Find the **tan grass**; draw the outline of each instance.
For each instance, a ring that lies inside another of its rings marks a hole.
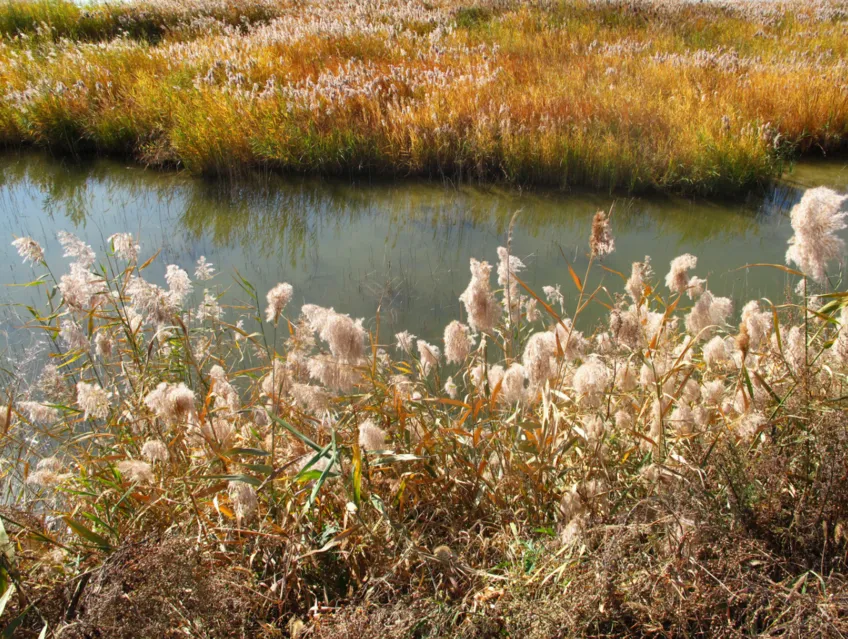
[[[844,2],[746,3],[745,8],[654,2],[495,3],[466,6],[448,2],[298,3],[157,2],[119,5],[90,13],[84,35],[78,10],[59,0],[33,4],[13,2],[0,7],[0,29],[8,34],[0,48],[0,80],[7,96],[0,106],[0,141],[6,145],[35,144],[72,152],[92,150],[132,156],[146,162],[184,166],[195,172],[227,175],[259,166],[298,172],[446,177],[633,190],[671,190],[729,195],[778,174],[787,159],[799,154],[843,150],[848,129],[848,90],[845,85],[846,13]],[[19,17],[25,11],[64,15],[51,30]],[[159,24],[155,38],[135,24]],[[116,37],[112,23],[127,25],[128,35]]]

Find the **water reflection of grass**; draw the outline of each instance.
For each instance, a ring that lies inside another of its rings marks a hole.
[[[467,258],[473,254],[493,258],[495,248],[503,243],[512,214],[520,209],[514,241],[517,253],[529,266],[528,279],[539,286],[567,277],[565,258],[582,268],[585,264],[585,242],[594,210],[611,207],[613,198],[599,194],[466,186],[457,188],[413,181],[363,184],[320,178],[284,178],[272,175],[217,183],[182,175],[128,168],[108,161],[80,164],[52,161],[37,153],[1,160],[4,200],[10,211],[21,212],[31,221],[9,222],[8,233],[34,234],[39,224],[50,219],[69,228],[83,228],[92,242],[102,242],[104,227],[141,228],[142,244],[162,246],[166,259],[186,266],[205,253],[223,272],[238,267],[260,283],[270,282],[285,272],[299,288],[355,314],[372,318],[379,304],[386,326],[418,326],[421,336],[456,311],[456,300],[467,277]],[[739,263],[740,251],[773,261],[782,259],[786,239],[778,225],[799,192],[791,185],[777,185],[744,205],[665,197],[616,198],[612,223],[625,246],[607,266],[626,271],[630,261],[651,254],[660,265],[678,253],[697,250],[703,257],[703,267],[723,294],[755,296],[774,293],[761,273],[727,273],[726,256]],[[55,233],[48,222],[39,235],[50,244]],[[237,291],[229,292],[226,303],[236,302]]]
[[[44,193],[46,213],[65,216],[76,225],[83,225],[96,187],[112,193],[119,191],[125,201],[152,196],[157,202],[172,202],[184,228],[196,238],[207,235],[216,246],[247,247],[255,255],[269,258],[285,253],[293,267],[309,257],[309,246],[325,232],[343,233],[351,224],[374,218],[397,234],[407,231],[428,229],[434,242],[461,243],[464,232],[482,228],[495,235],[504,236],[514,212],[520,209],[519,228],[530,237],[540,237],[554,229],[583,239],[595,209],[608,209],[615,200],[614,222],[619,233],[634,233],[647,228],[694,243],[755,233],[764,218],[786,208],[798,197],[794,187],[780,184],[767,191],[764,202],[756,200],[745,206],[668,197],[618,199],[589,193],[520,192],[501,188],[451,187],[416,182],[362,184],[314,178],[288,179],[276,176],[219,183],[120,167],[106,161],[76,166],[54,162],[33,154],[18,159],[10,158],[3,162],[2,183],[6,188],[25,183]]]

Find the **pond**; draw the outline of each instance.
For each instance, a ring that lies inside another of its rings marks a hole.
[[[219,272],[211,282],[196,283],[195,297],[201,298],[204,283],[232,306],[226,319],[234,323],[245,311],[235,308],[247,299],[233,277],[237,272],[255,285],[262,297],[276,282],[287,281],[295,287],[294,307],[307,302],[333,307],[338,311],[365,318],[372,328],[380,307],[381,342],[388,343],[393,332],[404,329],[436,341],[447,322],[461,316],[458,297],[469,282],[469,257],[497,262],[496,247],[504,245],[512,216],[517,213],[512,249],[526,264],[525,279],[535,289],[558,282],[573,304],[576,295],[567,264],[583,277],[591,218],[596,210],[612,208],[616,250],[602,265],[629,275],[630,263],[650,254],[658,278],[664,275],[672,258],[687,251],[699,257],[697,275],[709,278],[709,289],[738,303],[763,296],[781,302],[793,281],[781,271],[764,268],[738,269],[747,263],[783,263],[790,231],[788,211],[806,187],[825,185],[840,189],[848,188],[848,164],[833,161],[799,164],[785,179],[741,203],[698,201],[667,197],[631,198],[589,193],[546,192],[414,182],[370,183],[265,176],[239,183],[213,183],[178,173],[164,173],[102,160],[78,164],[35,153],[0,157],[0,234],[0,283],[4,302],[44,304],[36,289],[16,286],[34,279],[10,243],[14,236],[30,235],[45,247],[48,262],[58,277],[68,267],[55,236],[61,228],[76,233],[103,255],[109,235],[124,230],[139,237],[145,259],[161,248],[160,256],[147,272],[149,279],[162,284],[166,264],[177,263],[193,275],[195,260],[204,255]],[[588,286],[603,282],[612,294],[622,291],[622,282],[614,273],[595,267]],[[8,336],[24,321],[22,315],[7,303],[2,325]],[[605,310],[599,304],[583,321],[597,320]]]

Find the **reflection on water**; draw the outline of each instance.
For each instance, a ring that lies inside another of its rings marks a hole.
[[[212,283],[234,305],[244,296],[231,277],[236,270],[263,292],[281,280],[295,286],[295,301],[326,305],[359,317],[373,318],[379,304],[383,331],[405,328],[428,338],[436,338],[447,321],[459,315],[458,297],[467,284],[469,256],[496,261],[496,247],[504,243],[511,216],[519,209],[512,250],[528,264],[526,279],[534,286],[561,282],[564,291],[572,291],[566,259],[582,274],[592,213],[613,204],[613,197],[593,194],[530,193],[494,188],[453,187],[418,183],[354,184],[314,179],[263,178],[237,184],[211,183],[181,175],[155,172],[102,160],[77,167],[35,154],[0,158],[0,204],[3,240],[0,244],[0,284],[20,284],[32,278],[10,245],[12,235],[30,235],[43,244],[54,272],[62,272],[66,264],[54,235],[62,228],[76,233],[102,252],[108,236],[121,230],[138,234],[146,256],[161,248],[162,256],[147,276],[161,283],[166,263],[177,263],[192,274],[194,261],[204,254],[221,273]],[[660,275],[673,257],[687,251],[699,256],[698,275],[709,276],[710,289],[737,299],[759,297],[783,298],[787,280],[772,269],[734,270],[749,262],[782,262],[790,230],[787,213],[803,187],[826,183],[842,189],[848,186],[848,170],[843,163],[799,166],[787,181],[740,205],[669,199],[615,199],[613,223],[617,250],[603,265],[627,273],[631,262],[650,254]],[[618,277],[597,268],[592,281],[603,279],[612,293],[622,290]],[[32,301],[34,289],[6,288],[3,296],[14,301]]]

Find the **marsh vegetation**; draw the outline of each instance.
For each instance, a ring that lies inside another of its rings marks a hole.
[[[167,264],[163,286],[147,281],[144,273],[156,259],[128,233],[114,233],[100,259],[88,244],[64,230],[57,237],[71,263],[65,273],[47,262],[41,245],[27,236],[13,240],[19,255],[34,272],[31,286],[46,293],[46,306],[26,308],[50,353],[35,375],[6,374],[3,429],[5,618],[36,633],[46,626],[62,636],[277,636],[308,621],[313,636],[340,637],[366,632],[451,636],[559,636],[563,634],[833,634],[845,631],[845,375],[848,370],[848,299],[829,272],[844,255],[845,196],[821,186],[807,191],[793,208],[786,265],[761,266],[795,278],[795,293],[783,303],[753,299],[738,310],[698,275],[698,257],[680,254],[662,271],[647,258],[633,264],[609,302],[597,280],[617,246],[607,212],[596,213],[586,247],[586,270],[535,292],[523,282],[525,264],[511,252],[511,226],[493,264],[472,259],[459,313],[436,343],[403,331],[391,336],[342,312],[308,303],[296,309],[294,288],[284,281],[263,292],[237,275],[244,305],[226,310],[212,291],[217,268],[201,257],[192,272]],[[577,327],[589,305],[605,306],[607,319],[590,332]],[[577,297],[568,309],[562,286],[574,287]]]
[[[179,166],[201,174],[230,175],[261,167],[290,172],[350,175],[422,176],[637,191],[658,190],[732,195],[777,175],[790,157],[844,150],[848,123],[848,90],[845,83],[846,7],[841,1],[791,2],[488,2],[467,6],[448,1],[290,2],[207,0],[176,2],[165,0],[81,6],[68,0],[12,1],[0,5],[0,86],[0,143],[10,146],[32,144],[72,153],[94,151],[132,157],[148,164]]]

